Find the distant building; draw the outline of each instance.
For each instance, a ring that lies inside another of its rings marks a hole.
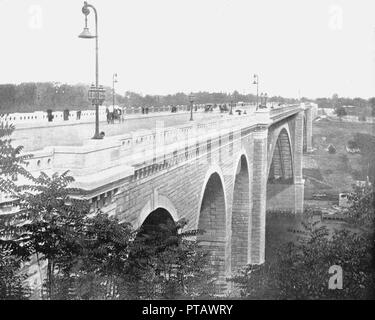
[[[357,147],[352,148],[354,147],[348,147],[350,146],[346,145],[346,151],[349,153],[355,154],[356,153],[360,153],[360,149]]]
[[[339,206],[342,207],[349,207],[350,205],[348,198],[349,193],[345,193],[347,192],[343,193],[340,193],[339,196]]]
[[[334,115],[334,109],[332,108],[319,108],[317,113],[319,114],[317,115],[323,116],[321,115],[332,116]]]

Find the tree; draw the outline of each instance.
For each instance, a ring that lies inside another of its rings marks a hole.
[[[16,87],[15,98],[15,99],[14,103],[17,108],[27,110],[25,111],[32,112],[35,107],[35,104],[37,100],[37,87],[35,83],[22,83]]]
[[[16,225],[8,226],[8,230],[11,229],[13,234],[13,243],[21,244],[22,252],[12,251],[12,256],[29,258],[31,256],[36,255],[38,266],[43,261],[47,262],[46,278],[41,293],[42,299],[110,299],[115,297],[116,287],[122,280],[121,276],[125,269],[129,243],[133,232],[128,224],[119,224],[118,220],[97,212],[93,215],[89,215],[89,202],[75,199],[71,196],[76,190],[67,186],[75,180],[66,172],[60,175],[56,173],[50,177],[42,172],[40,176],[34,180],[32,185],[24,185],[17,188],[20,207],[28,217],[22,226]],[[16,278],[12,281],[16,284]]]
[[[0,299],[21,299],[27,297],[27,292],[22,283],[24,277],[18,273],[23,261],[27,260],[28,256],[24,248],[16,241],[11,236],[12,232],[9,229],[9,223],[5,217],[0,217]],[[13,147],[11,138],[10,137],[15,127],[4,122],[4,118],[1,114],[0,119],[0,192],[14,199],[16,196],[16,191],[17,187],[15,183],[19,175],[32,179],[32,176],[24,167],[31,155],[22,155],[22,146]]]
[[[333,108],[337,108],[339,105],[338,106],[339,101],[339,97],[337,93],[333,94],[331,99]]]
[[[337,116],[341,118],[342,116],[346,116],[347,114],[347,113],[344,107],[343,106],[339,106],[335,108],[335,112]]]
[[[120,296],[126,296],[126,292],[124,292],[125,283],[124,278],[126,273],[127,261],[130,249],[130,244],[134,237],[135,232],[129,223],[119,223],[118,219],[109,216],[98,211],[94,216],[87,219],[82,246],[82,253],[73,269],[74,276],[69,275],[70,279],[70,288],[74,287],[75,298],[82,299],[116,299]]]
[[[362,108],[366,106],[367,105],[367,101],[366,100],[359,97],[357,97],[352,100],[353,102],[352,104],[357,107]]]
[[[2,113],[9,112],[9,110],[12,110],[15,103],[16,91],[16,86],[12,84],[2,84],[4,85],[0,85],[0,112]]]
[[[359,149],[358,143],[354,140],[349,140],[347,143],[348,148],[353,149]]]
[[[12,139],[9,138],[15,129],[14,125],[10,125],[4,121],[4,116],[0,114],[0,192],[9,193],[7,194],[15,192],[16,186],[15,181],[17,180],[17,176],[21,175],[28,178],[32,180],[33,178],[32,176],[25,168],[27,161],[32,155],[21,155],[23,146],[12,147]]]
[[[209,266],[209,256],[207,251],[200,247],[196,237],[201,231],[195,230],[181,232],[188,222],[183,219],[176,224],[172,223],[162,224],[153,232],[143,233],[134,241],[129,259],[128,280],[131,297],[137,299],[170,299],[200,297],[209,297],[214,295],[215,291],[214,280],[215,274]]]
[[[9,241],[5,241],[2,239],[0,239],[0,300],[16,300],[27,299],[30,293],[27,287],[24,286],[23,282],[26,277],[20,274],[19,271],[21,267],[23,259],[19,257],[24,255],[20,250],[21,249],[16,243]]]
[[[315,101],[321,109],[322,108],[332,108],[332,104],[331,104],[329,99],[327,98],[317,98]]]
[[[42,291],[42,299],[93,299],[166,298],[208,296],[214,291],[214,274],[208,269],[208,254],[199,246],[197,241],[191,238],[197,235],[198,231],[179,232],[187,223],[181,220],[176,226],[161,226],[163,232],[147,234],[133,230],[130,224],[119,224],[119,221],[100,212],[89,213],[89,205],[86,201],[76,200],[71,196],[76,190],[67,186],[75,180],[66,172],[60,175],[56,173],[50,177],[42,172],[39,177],[34,179],[33,184],[16,187],[21,210],[28,216],[22,225],[7,226],[13,233],[13,243],[21,244],[15,248],[22,248],[22,253],[12,249],[12,256],[26,259],[35,254],[39,266],[41,261],[47,261],[46,277]],[[17,278],[13,277],[13,284],[17,284]],[[143,235],[134,240],[137,233]],[[15,267],[14,263],[8,267]]]
[[[331,154],[335,154],[336,153],[336,149],[333,145],[329,145],[328,150],[329,153]]]
[[[74,261],[73,267],[67,268],[65,273],[55,274],[55,298],[62,299],[173,299],[180,297],[194,297],[211,296],[214,291],[213,279],[214,275],[208,268],[208,255],[206,251],[199,247],[197,241],[186,238],[197,235],[197,231],[190,231],[177,234],[176,231],[182,229],[186,222],[182,221],[173,226],[165,224],[160,225],[164,232],[148,233],[147,235],[140,230],[133,230],[129,223],[119,224],[117,219],[99,212],[86,219],[85,229],[80,254]]]
[[[362,155],[360,160],[362,165],[363,171],[364,176],[368,176],[371,182],[374,186],[375,182],[375,136],[368,134],[356,133],[353,140],[357,143],[358,146],[361,151],[361,155]]]
[[[261,266],[248,266],[242,270],[232,280],[238,286],[242,296],[249,298],[288,299],[374,299],[375,273],[372,262],[372,251],[374,243],[372,236],[365,234],[359,234],[346,230],[335,231],[330,235],[326,227],[317,225],[311,222],[303,222],[305,236],[301,237],[296,243],[290,242],[279,247],[275,261],[267,261]],[[344,273],[343,290],[330,290],[328,286],[330,275],[328,271],[333,264],[341,267]]]
[[[372,186],[367,185],[363,187],[353,185],[353,191],[348,195],[348,199],[350,206],[346,215],[351,224],[361,226],[370,229],[374,227],[375,223],[375,215],[374,211],[375,205],[375,200],[373,188]]]
[[[20,209],[24,211],[28,217],[28,222],[17,228],[18,241],[23,243],[23,248],[27,249],[29,255],[36,255],[38,264],[43,260],[47,261],[47,271],[45,284],[47,291],[47,298],[51,299],[55,298],[55,275],[69,272],[72,268],[81,251],[81,242],[85,218],[89,211],[89,203],[75,199],[70,196],[75,190],[67,187],[74,179],[66,172],[60,175],[56,173],[50,177],[43,172],[34,180],[32,185],[24,185],[17,188],[18,197],[20,202]]]
[[[370,98],[368,102],[370,106],[371,110],[371,116],[374,117],[375,117],[375,97],[371,97],[373,98]]]

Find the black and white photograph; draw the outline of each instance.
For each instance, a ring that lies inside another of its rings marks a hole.
[[[139,302],[134,319],[222,316],[229,317],[240,310],[235,300],[327,300],[375,300],[374,184],[375,178],[375,1],[371,0],[77,0],[0,0],[0,300],[118,300]],[[185,301],[177,307],[172,303]]]

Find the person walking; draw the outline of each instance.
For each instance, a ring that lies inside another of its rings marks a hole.
[[[114,107],[115,106],[111,105],[108,107],[109,117],[109,121],[112,125],[114,122]]]

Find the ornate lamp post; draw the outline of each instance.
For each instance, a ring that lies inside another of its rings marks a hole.
[[[190,108],[191,114],[190,121],[193,121],[193,109],[194,97],[193,93],[190,93],[189,98],[190,104]]]
[[[267,107],[267,100],[268,96],[266,92],[264,95],[265,104],[264,102],[265,107]]]
[[[254,79],[253,84],[257,86],[257,103],[256,110],[258,110],[259,102],[259,96],[258,91],[259,93],[258,89],[259,91],[259,76],[256,74],[254,74]]]
[[[93,85],[90,87],[88,95],[89,95],[89,99],[95,107],[95,133],[92,139],[102,139],[99,133],[99,105],[102,105],[105,99],[105,91],[102,85],[99,88],[99,74],[98,51],[98,18],[97,11],[94,6],[90,5],[85,0],[82,12],[85,16],[85,26],[83,31],[78,38],[89,39],[95,38],[96,42],[96,79],[95,86]],[[93,9],[95,16],[95,27],[96,31],[95,35],[91,35],[91,34],[87,26],[87,17],[90,12],[89,8]]]
[[[113,75],[113,80],[112,78],[113,82],[112,80],[113,88],[113,106],[115,106],[115,83],[119,82],[117,80],[117,73],[116,73],[114,74]]]
[[[233,115],[233,110],[232,112],[233,106],[233,100],[231,100],[230,105],[230,111],[229,115]]]

